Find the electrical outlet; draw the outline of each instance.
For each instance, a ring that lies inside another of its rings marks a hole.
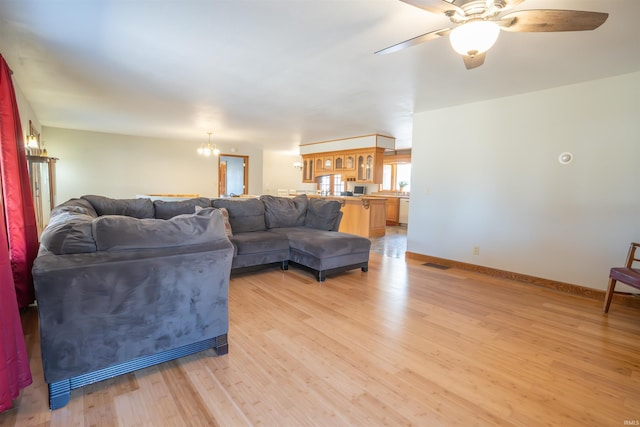
[[[479,255],[480,251],[480,247],[478,246],[474,246],[473,249],[473,255]]]

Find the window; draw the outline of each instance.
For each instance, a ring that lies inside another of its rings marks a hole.
[[[322,195],[340,195],[345,189],[345,183],[342,179],[342,175],[326,175],[317,178],[318,187]]]
[[[411,168],[411,164],[404,163],[406,164],[397,164],[396,166],[397,170],[396,175],[396,186],[400,191],[409,192],[410,190]],[[404,182],[404,186],[402,185]]]
[[[333,175],[333,190],[334,188],[333,194],[336,195],[341,195],[342,192],[345,191],[345,184],[343,180],[342,179],[341,175]]]
[[[327,194],[327,196],[330,192],[331,186],[331,176],[329,175],[325,175],[318,178],[318,185],[321,192],[321,194]]]
[[[384,164],[383,167],[383,179],[382,186],[381,190],[386,191],[390,191],[393,189],[392,180],[392,169],[393,169],[391,164]]]
[[[386,191],[397,191],[410,192],[411,167],[411,163],[387,163],[383,165],[383,180],[379,190]],[[404,186],[400,186],[401,182],[405,184]]]

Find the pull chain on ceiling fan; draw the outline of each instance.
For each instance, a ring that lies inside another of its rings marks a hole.
[[[375,54],[387,54],[448,35],[453,49],[462,56],[467,69],[473,69],[484,63],[486,53],[496,41],[501,30],[512,32],[553,32],[594,30],[604,23],[608,17],[608,13],[571,10],[537,9],[506,12],[525,0],[399,0],[432,13],[445,14],[454,25],[450,28],[435,30],[375,52]]]

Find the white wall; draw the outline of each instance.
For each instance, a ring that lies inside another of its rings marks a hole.
[[[263,186],[262,193],[265,194],[277,195],[277,189],[294,189],[302,191],[310,191],[316,189],[316,184],[302,183],[302,170],[293,166],[293,162],[301,162],[301,157],[297,154],[292,154],[291,152],[274,150],[263,150],[264,163],[263,178]]]
[[[609,268],[623,263],[630,242],[640,240],[640,72],[612,78],[462,106],[415,114],[412,159],[412,185],[408,239],[409,251],[600,289],[606,289]],[[566,166],[558,162],[559,154],[566,151],[573,153],[574,161]],[[480,255],[473,255],[473,246],[480,246]]]
[[[41,126],[39,121],[30,104],[25,97],[19,86],[18,86],[14,78],[13,81],[14,89],[16,96],[16,102],[18,106],[23,137],[24,141],[26,141],[26,137],[29,132],[29,120],[31,120],[33,125],[38,133],[41,133]]]
[[[60,159],[57,163],[57,203],[86,194],[95,194],[118,198],[132,198],[138,194],[155,193],[197,193],[205,197],[216,197],[218,189],[217,157],[205,158],[196,154],[198,143],[153,138],[63,129],[44,126],[42,133],[49,155]],[[262,188],[262,150],[250,147],[234,147],[217,144],[223,153],[234,151],[234,154],[249,156],[249,192],[258,191]]]

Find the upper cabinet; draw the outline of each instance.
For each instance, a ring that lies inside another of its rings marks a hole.
[[[377,149],[370,151],[361,151],[356,154],[356,182],[367,183],[382,183],[383,169],[383,161],[384,149]]]
[[[317,177],[325,175],[336,174],[343,174],[343,180],[364,183],[383,183],[383,159],[385,150],[394,149],[396,139],[376,134],[359,137],[315,143],[300,146],[300,151],[303,158],[303,182],[314,182]]]
[[[303,156],[303,182],[308,183],[313,183],[315,178],[314,169],[314,160],[313,156]]]
[[[309,155],[303,156],[303,182],[312,183],[317,177],[332,174],[342,174],[345,181],[354,181],[362,183],[382,183],[384,149],[379,148],[345,152],[324,153],[321,155]]]
[[[333,156],[334,160],[334,169],[336,173],[340,173],[344,168],[344,155],[335,155]]]
[[[319,176],[324,175],[324,156],[322,155],[318,155],[314,157],[315,165],[315,177]]]
[[[334,170],[334,168],[333,163],[334,159],[333,155],[327,154],[325,154],[323,158],[323,165],[325,174]]]
[[[350,154],[345,154],[344,159],[345,157],[344,168],[346,170],[355,170],[355,156],[356,155],[348,153]]]

